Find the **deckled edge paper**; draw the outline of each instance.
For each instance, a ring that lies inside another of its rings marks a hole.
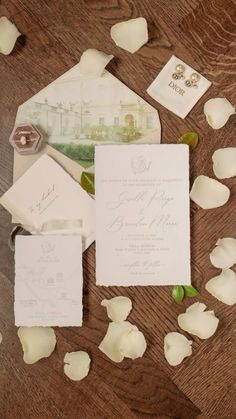
[[[190,285],[191,281],[190,256],[190,226],[189,177],[189,146],[169,144],[163,145],[104,146],[96,148],[95,160],[96,168],[95,188],[96,192],[96,281],[97,285],[109,286],[166,285]],[[105,168],[103,164],[104,159],[107,163]]]
[[[62,327],[73,326],[82,326],[82,320],[83,308],[82,299],[83,281],[82,258],[82,243],[81,236],[77,235],[67,235],[57,236],[52,235],[48,236],[16,236],[15,264],[15,300],[14,304],[15,320],[16,326],[58,326]]]

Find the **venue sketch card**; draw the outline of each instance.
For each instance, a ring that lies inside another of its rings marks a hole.
[[[15,300],[14,304],[15,318],[15,324],[18,326],[82,326],[82,291],[83,285],[82,262],[82,245],[81,236],[77,235],[56,235],[38,236],[16,236],[15,263]]]
[[[190,258],[189,182],[189,147],[185,145],[171,145],[136,145],[128,146],[124,145],[102,146],[96,147],[95,153],[96,229],[96,281],[98,285],[112,286],[153,285],[189,285],[191,281]]]

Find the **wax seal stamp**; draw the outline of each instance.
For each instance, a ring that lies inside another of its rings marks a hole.
[[[35,126],[34,126],[30,124],[20,124],[15,126],[10,136],[9,141],[10,143],[14,148],[17,152],[23,155],[32,154],[36,153],[39,149],[41,145],[43,139],[42,135]]]

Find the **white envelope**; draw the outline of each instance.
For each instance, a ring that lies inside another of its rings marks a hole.
[[[75,232],[81,234],[83,238],[83,247],[84,251],[94,241],[95,219],[95,202],[70,175],[64,171],[59,164],[46,154],[43,154],[29,169],[25,174],[21,176],[9,190],[1,197],[0,202],[14,217],[32,233],[56,233],[68,233]]]

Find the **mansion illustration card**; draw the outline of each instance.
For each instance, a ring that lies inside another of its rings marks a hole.
[[[78,163],[80,169],[87,170],[94,165],[94,151],[96,145],[146,143],[161,143],[161,130],[159,116],[157,110],[150,105],[106,70],[101,77],[94,79],[87,79],[79,74],[79,63],[71,69],[42,90],[19,107],[15,123],[32,123],[42,132],[47,143],[52,147]],[[15,153],[15,165],[18,165],[19,156]]]
[[[190,259],[190,228],[189,205],[189,146],[177,144],[173,145],[159,145],[105,146],[97,147],[95,151],[95,163],[96,175],[95,179],[96,203],[96,281],[98,285],[112,286],[151,285],[190,285],[191,280]]]

